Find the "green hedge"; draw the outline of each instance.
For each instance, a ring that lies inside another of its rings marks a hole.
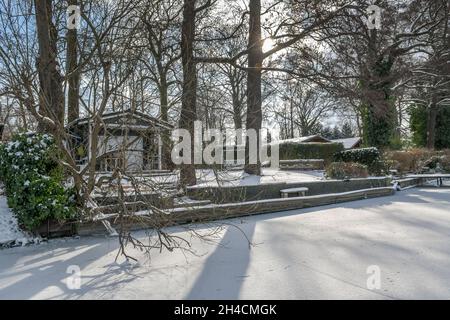
[[[280,160],[308,159],[324,159],[328,163],[332,161],[335,154],[345,149],[341,143],[300,143],[288,142],[279,144],[279,148]]]
[[[352,162],[362,164],[368,167],[370,173],[377,174],[382,170],[380,162],[381,161],[381,157],[380,153],[378,149],[374,147],[370,148],[354,149],[339,152],[334,155],[334,162]]]
[[[53,158],[58,153],[52,137],[45,134],[19,134],[14,137],[10,143],[0,145],[0,178],[4,184],[9,206],[17,217],[20,225],[32,231],[48,219],[65,220],[75,217],[75,205],[73,188],[64,186],[64,177],[62,169]]]

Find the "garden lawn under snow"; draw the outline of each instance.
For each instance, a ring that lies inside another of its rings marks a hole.
[[[196,170],[197,182],[197,186],[201,187],[210,186],[217,186],[219,181],[220,186],[243,186],[290,182],[294,183],[315,181],[324,179],[324,171],[299,171],[293,170],[285,171],[273,168],[262,168],[262,176],[248,175],[242,170],[232,170],[216,171],[209,169],[200,169]],[[178,185],[179,173],[164,174],[148,176],[146,175],[137,175],[133,177],[134,181],[144,182],[143,189],[146,183],[150,185],[154,184],[161,185],[167,187]],[[124,178],[122,182],[123,186],[134,190],[129,179]],[[109,176],[109,174],[100,174],[99,176]],[[154,188],[149,189],[154,191]]]
[[[0,250],[0,299],[450,299],[450,217],[448,209],[450,202],[450,188],[418,188],[396,193],[392,196],[319,207],[253,216],[225,221],[225,228],[209,243],[191,237],[180,227],[166,229],[172,234],[191,240],[194,254],[178,251],[153,252],[150,263],[142,252],[129,248],[128,253],[140,260],[137,264],[125,262],[122,256],[115,262],[119,244],[117,238],[97,237],[83,237],[76,239],[52,240],[39,246]],[[210,234],[212,225],[196,225],[195,230],[202,234]],[[379,270],[379,287],[372,288],[367,285],[373,282],[374,268]],[[80,287],[75,287],[74,267],[79,267]],[[132,233],[144,242],[149,236],[143,231]],[[247,239],[253,244],[250,248]]]
[[[222,186],[241,186],[256,185],[287,182],[300,182],[315,181],[323,179],[323,171],[284,171],[277,169],[267,168],[263,168],[261,176],[248,175],[241,170],[233,171],[220,171],[216,173],[219,181]],[[197,176],[198,182],[197,186],[217,186],[217,180],[213,170],[197,170]]]

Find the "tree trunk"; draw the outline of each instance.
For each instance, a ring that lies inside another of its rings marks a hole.
[[[242,117],[240,115],[236,114],[234,114],[233,117],[234,122],[235,130],[239,130],[242,129]]]
[[[242,106],[241,101],[239,95],[239,83],[232,83],[233,88],[232,91],[233,114],[233,118],[234,124],[236,130],[242,129],[243,125],[242,114]]]
[[[290,138],[294,138],[294,114],[293,99],[291,99],[289,100],[290,106],[289,110],[290,114],[290,118],[289,120],[290,124]],[[302,130],[302,134],[303,136],[303,132]]]
[[[232,101],[233,111],[233,116],[234,126],[236,130],[243,129],[243,119],[242,115],[243,109],[242,93],[241,91],[242,83],[243,79],[239,77],[238,71],[232,66],[228,66],[227,73],[228,78],[231,88]]]
[[[380,57],[371,68],[370,76],[367,80],[368,85],[365,92],[367,107],[368,109],[365,115],[364,124],[364,129],[365,143],[371,146],[382,148],[389,147],[395,137],[395,131],[397,127],[397,119],[396,108],[392,99],[391,88],[392,84],[391,82],[393,58],[386,60]]]
[[[77,70],[78,51],[77,44],[77,31],[74,27],[74,29],[69,29],[66,36],[67,40],[67,63],[68,85],[68,122],[70,123],[74,121],[79,118],[79,81],[80,75],[79,70]],[[78,0],[68,0],[68,5],[78,5]]]
[[[180,128],[188,130],[191,136],[191,145],[190,164],[182,164],[180,171],[180,181],[183,186],[195,185],[196,183],[195,167],[194,162],[194,123],[197,117],[196,110],[196,95],[197,83],[196,66],[193,54],[193,46],[195,34],[195,16],[196,18],[195,6],[196,0],[185,0],[183,11],[182,34],[181,48],[183,72],[183,83],[182,102],[180,120]]]
[[[167,75],[161,71],[160,76],[161,77],[159,86],[160,100],[160,117],[162,121],[168,123],[168,94]],[[173,165],[171,159],[171,142],[169,133],[167,130],[163,130],[161,134],[162,146],[162,169],[169,169],[169,170],[173,169]]]
[[[39,75],[40,89],[39,110],[42,115],[47,117],[54,121],[57,126],[62,127],[64,124],[64,97],[62,87],[62,79],[57,62],[57,49],[56,47],[57,33],[52,21],[52,0],[35,0],[36,20],[37,35],[39,50],[39,55],[37,62]],[[48,128],[40,122],[38,130],[42,132],[54,131],[55,128]]]
[[[392,52],[382,53],[378,45],[378,30],[373,28],[370,32],[370,36],[368,44],[368,58],[367,69],[363,74],[363,83],[365,102],[367,109],[364,113],[363,123],[365,144],[380,148],[390,147],[395,137],[395,131],[397,127],[397,119],[396,108],[392,96],[391,87],[392,89],[392,81],[393,65],[398,56]]]
[[[433,97],[433,101],[429,107],[427,111],[427,148],[431,150],[435,148],[436,134],[436,126],[438,110],[436,106],[435,100]]]
[[[250,12],[249,39],[248,43],[249,49],[248,57],[247,86],[247,113],[246,128],[247,130],[252,129],[256,130],[258,142],[258,151],[260,147],[259,135],[262,125],[262,105],[261,82],[261,71],[263,59],[261,32],[261,0],[250,0],[249,6]],[[250,151],[248,138],[247,137],[245,152],[245,173],[256,175],[261,175],[261,166],[259,152],[256,156],[257,162],[256,164],[249,164],[250,155],[249,152]]]

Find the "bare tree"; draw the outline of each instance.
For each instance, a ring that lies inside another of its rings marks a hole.
[[[426,58],[422,60],[411,57],[411,67],[408,75],[399,86],[400,88],[405,87],[411,94],[410,102],[425,106],[427,111],[427,139],[426,144],[429,149],[435,149],[437,116],[441,108],[450,105],[450,92],[449,88],[450,80],[450,71],[448,61],[448,56],[450,55],[449,10],[450,5],[448,1],[437,1],[429,5],[430,11],[440,9],[437,13],[437,20],[441,22],[438,27],[430,31],[426,36],[427,44],[420,51]]]
[[[36,24],[39,53],[39,57],[37,62],[38,68],[40,88],[40,107],[39,111],[46,117],[52,119],[55,125],[60,127],[64,127],[64,100],[62,84],[63,78],[60,72],[59,64],[57,58],[57,32],[53,20],[53,12],[52,8],[53,4],[51,0],[35,0],[36,20]],[[55,131],[54,128],[40,126],[41,131]]]
[[[68,123],[72,122],[79,118],[80,114],[79,109],[79,91],[80,71],[78,68],[78,49],[77,28],[72,27],[67,30],[66,36],[67,46],[66,60],[67,65],[66,69],[67,71],[68,93],[67,95]],[[75,7],[79,5],[78,0],[68,0],[68,5]]]
[[[169,121],[169,110],[174,104],[178,102],[178,98],[174,97],[170,102],[169,89],[176,85],[178,81],[176,75],[178,71],[177,65],[181,57],[179,40],[181,19],[182,3],[180,0],[172,0],[170,1],[147,1],[143,3],[141,18],[145,30],[142,36],[145,40],[145,45],[149,52],[151,59],[149,60],[145,54],[142,61],[149,72],[149,77],[156,85],[159,93],[160,115],[161,120],[168,123]],[[170,155],[171,149],[171,140],[167,133],[163,133],[162,139],[163,163],[164,168],[172,168]]]
[[[180,119],[180,128],[187,129],[191,136],[194,137],[194,122],[197,118],[196,101],[197,83],[196,64],[194,60],[194,46],[196,19],[196,0],[185,0],[183,12],[182,34],[181,47],[183,71],[183,84],[182,103]],[[180,170],[180,178],[182,185],[196,185],[196,175],[193,156],[195,140],[191,137],[191,159],[189,164],[184,164]]]
[[[292,79],[288,80],[284,79],[281,94],[281,98],[284,103],[284,108],[275,107],[273,111],[276,118],[285,124],[284,134],[285,138],[294,138],[297,132],[301,136],[307,136],[317,133],[322,121],[334,111],[336,106],[333,98],[327,95],[327,93],[318,87],[311,87],[306,83]]]
[[[204,63],[227,63],[245,69],[247,73],[247,110],[246,129],[260,130],[262,126],[262,108],[261,77],[263,71],[283,72],[296,74],[295,70],[288,68],[273,66],[263,66],[264,61],[276,54],[291,47],[301,41],[309,38],[324,28],[347,7],[350,1],[333,1],[334,10],[330,10],[330,4],[327,0],[320,3],[307,1],[291,1],[287,3],[280,1],[271,1],[263,12],[260,0],[249,0],[249,10],[244,13],[243,17],[249,14],[249,30],[248,47],[232,57],[197,57],[196,61]],[[275,42],[272,48],[262,53],[263,42],[267,39],[262,37],[261,15],[277,13],[278,16],[274,23],[270,23],[266,28],[271,37]],[[249,149],[247,145],[245,171],[250,174],[261,174],[261,163],[258,154],[256,164],[249,164]],[[248,66],[239,65],[242,56],[247,56]],[[237,25],[242,27],[244,19]]]
[[[342,97],[347,97],[349,101],[359,101],[360,108],[358,112],[365,116],[364,136],[367,144],[382,147],[387,147],[395,137],[399,135],[398,118],[395,107],[396,90],[401,79],[407,74],[408,70],[402,62],[403,58],[418,52],[426,45],[426,37],[443,21],[439,14],[442,9],[442,2],[434,6],[429,6],[429,2],[417,0],[403,3],[394,3],[386,1],[378,1],[374,2],[382,11],[380,28],[371,27],[368,23],[367,10],[373,4],[369,1],[363,1],[351,6],[326,29],[322,30],[320,39],[324,39],[335,56],[329,61],[335,66],[334,76],[329,76],[327,81],[335,81],[330,86]],[[346,78],[350,81],[342,82]]]

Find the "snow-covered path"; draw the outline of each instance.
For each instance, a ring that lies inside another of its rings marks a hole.
[[[37,246],[0,250],[0,299],[22,298],[29,299],[101,298],[150,299],[200,298],[287,299],[356,299],[427,298],[450,299],[450,189],[421,188],[401,192],[393,196],[324,207],[262,215],[235,220],[255,245],[250,251],[239,230],[230,227],[225,231],[219,245],[193,242],[200,256],[184,255],[180,252],[153,254],[151,267],[144,264],[131,269],[121,264],[113,263],[117,247],[117,240],[98,237],[55,241]],[[66,284],[68,267],[76,265],[81,269],[81,289],[71,291]],[[371,290],[367,288],[368,271],[369,266],[377,266],[381,273],[380,289]]]

